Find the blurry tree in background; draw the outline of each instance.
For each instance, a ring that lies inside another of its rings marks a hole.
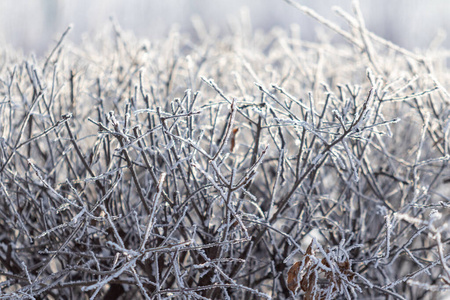
[[[48,50],[54,40],[71,23],[75,24],[70,38],[79,43],[84,33],[91,33],[101,30],[112,15],[124,29],[131,30],[139,37],[154,38],[164,37],[173,24],[179,24],[183,31],[192,31],[192,17],[200,16],[209,28],[218,28],[224,31],[229,30],[229,19],[239,14],[243,7],[247,7],[254,29],[269,30],[275,26],[287,27],[293,23],[300,24],[303,39],[314,39],[318,25],[307,17],[298,13],[284,2],[276,0],[218,0],[214,1],[196,0],[182,1],[178,0],[162,1],[151,0],[147,1],[131,0],[127,1],[113,0],[90,1],[86,0],[72,1],[44,0],[39,1],[19,0],[0,2],[0,42],[10,44],[40,54]],[[445,0],[426,1],[414,0],[408,1],[402,0],[396,1],[383,0],[379,1],[365,1],[361,4],[367,27],[375,33],[401,46],[411,49],[418,47],[427,48],[441,31],[450,28],[448,13],[450,9],[450,2]],[[298,1],[298,3],[306,5],[317,11],[326,18],[340,20],[331,9],[333,5],[338,5],[346,9],[350,8],[350,1],[341,1],[324,0],[320,1]],[[450,42],[445,39],[444,46],[448,47]]]

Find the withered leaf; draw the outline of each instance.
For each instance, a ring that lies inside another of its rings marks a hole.
[[[289,289],[290,290],[295,293],[296,289],[297,290],[299,283],[299,274],[301,263],[302,262],[298,261],[289,269],[288,274],[287,284]]]

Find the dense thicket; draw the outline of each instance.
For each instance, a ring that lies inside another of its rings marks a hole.
[[[252,32],[244,20],[231,24],[231,34],[217,35],[196,19],[196,34],[189,35],[173,30],[164,41],[143,41],[115,26],[78,46],[62,39],[46,57],[25,57],[13,49],[0,49],[0,298],[47,299],[78,299],[102,297],[106,299],[250,299],[273,298],[332,299],[339,298],[378,299],[383,296],[399,299],[434,299],[445,294],[450,284],[450,269],[448,265],[450,172],[448,167],[450,110],[448,51],[431,48],[422,55],[407,51],[381,39],[366,30],[356,5],[354,18],[338,10],[348,23],[348,29],[341,29],[306,8],[298,8],[332,29],[317,42],[303,41],[298,27],[293,26],[291,31]],[[334,34],[345,39],[334,43]]]

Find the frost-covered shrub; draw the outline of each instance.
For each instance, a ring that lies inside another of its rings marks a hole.
[[[117,27],[77,47],[62,40],[46,58],[25,57],[11,49],[3,48],[0,57],[0,258],[1,298],[48,299],[74,299],[102,297],[106,299],[278,299],[297,298],[310,299],[359,298],[434,299],[448,292],[450,273],[448,264],[449,156],[449,76],[446,51],[431,49],[425,55],[409,52],[368,32],[355,4],[355,18],[337,9],[348,22],[349,30],[341,29],[303,6],[296,6],[346,39],[341,43],[303,41],[294,25],[291,31],[252,32],[241,23],[232,24],[233,34],[217,36],[197,20],[195,37],[174,31],[159,42],[139,40]]]

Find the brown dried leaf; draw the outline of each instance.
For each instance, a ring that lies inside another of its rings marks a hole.
[[[291,290],[294,294],[296,290],[297,290],[299,281],[299,274],[301,263],[302,262],[298,261],[289,269],[288,274],[287,284],[290,291]]]
[[[235,143],[236,135],[239,130],[239,128],[234,128],[232,131],[231,137],[230,148],[230,152],[233,152],[235,147]]]
[[[313,246],[313,240],[312,240],[306,251],[305,255],[306,255],[305,261],[305,265],[309,264],[310,258],[309,256],[313,256],[314,254],[314,252],[312,248]]]

